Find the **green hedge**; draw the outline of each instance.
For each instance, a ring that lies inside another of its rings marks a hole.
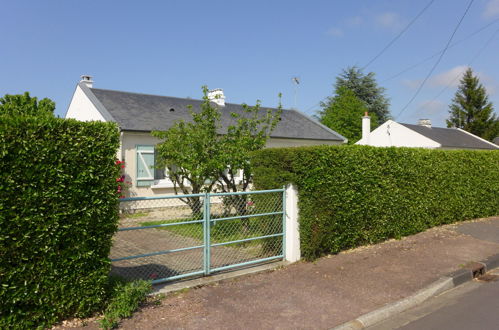
[[[431,150],[415,148],[381,148],[362,146],[321,146],[295,148],[267,149],[254,153],[253,158],[255,188],[261,189],[276,188],[291,182],[296,184],[299,192],[300,232],[302,253],[306,259],[313,259],[325,254],[332,253],[362,245],[413,234],[434,226],[473,218],[499,215],[499,151]]]
[[[115,163],[116,152],[119,145],[119,134],[115,124],[94,122],[86,123],[56,118],[12,117],[0,115],[0,328],[26,328],[47,327],[65,317],[86,315],[101,307],[106,298],[110,263],[108,258],[112,237],[117,228],[118,216],[117,179],[119,170]]]

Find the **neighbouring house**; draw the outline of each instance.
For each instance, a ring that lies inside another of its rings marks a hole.
[[[161,142],[156,138],[151,136],[150,132],[154,130],[167,130],[177,121],[182,120],[189,121],[191,117],[189,113],[189,105],[195,112],[203,101],[194,99],[152,95],[93,88],[92,76],[82,76],[82,80],[77,85],[65,117],[85,121],[103,121],[116,122],[120,130],[120,149],[118,153],[118,158],[126,163],[125,172],[128,180],[133,183],[128,192],[132,196],[152,196],[173,193],[173,184],[165,174],[164,170],[155,168],[155,145]],[[266,147],[285,147],[323,145],[336,145],[346,143],[346,138],[309,117],[295,110],[283,110],[280,121],[267,142]],[[243,110],[240,104],[225,103],[225,97],[221,89],[211,90],[208,96],[221,111],[222,133],[235,120],[230,114],[234,112],[239,112]],[[272,108],[262,107],[262,109],[278,110]]]
[[[473,149],[490,150],[499,149],[497,145],[459,128],[450,128],[432,127],[430,119],[421,119],[417,125],[412,124],[398,123],[390,119],[371,132],[370,129],[370,118],[366,112],[362,119],[362,138],[355,144],[382,147],[388,147],[392,146],[399,147],[416,147],[446,149]]]

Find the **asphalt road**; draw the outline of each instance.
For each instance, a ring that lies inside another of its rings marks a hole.
[[[393,317],[368,329],[374,330],[401,329],[405,330],[436,329],[451,329],[455,330],[466,329],[495,330],[499,329],[499,269],[496,269],[486,274],[490,276],[487,281],[475,280],[457,287],[429,300],[418,306]]]

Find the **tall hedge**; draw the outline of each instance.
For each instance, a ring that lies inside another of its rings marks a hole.
[[[254,178],[256,189],[278,188],[287,183],[296,183],[299,193],[299,203],[301,246],[304,257],[310,259],[362,245],[413,234],[434,226],[473,218],[499,215],[499,151],[443,150],[431,150],[415,148],[380,148],[364,146],[320,146],[312,147],[266,149],[253,154]]]
[[[0,328],[26,328],[47,327],[64,317],[87,315],[100,306],[105,298],[108,273],[110,269],[109,253],[113,234],[117,230],[118,214],[118,201],[116,191],[116,180],[119,171],[115,163],[116,152],[119,145],[118,129],[114,124],[93,122],[86,123],[56,118],[19,117],[0,115]]]

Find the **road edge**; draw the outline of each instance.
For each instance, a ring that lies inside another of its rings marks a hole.
[[[469,263],[462,268],[447,275],[442,277],[428,286],[418,291],[414,294],[398,301],[388,304],[380,308],[360,316],[355,319],[342,324],[333,328],[333,330],[348,330],[363,329],[374,325],[395,315],[418,305],[428,299],[458,286],[486,273],[489,270],[499,267],[499,254],[495,254],[480,262],[473,262]]]

